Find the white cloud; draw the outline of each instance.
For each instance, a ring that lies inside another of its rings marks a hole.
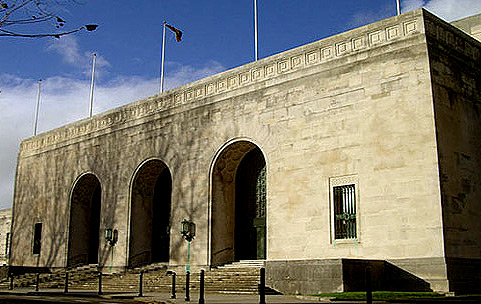
[[[448,21],[452,21],[476,14],[481,13],[481,0],[432,0],[426,3],[425,7],[429,10]]]
[[[2,147],[0,154],[0,208],[8,207],[12,204],[13,183],[16,165],[16,158],[18,151],[20,140],[32,134],[33,126],[33,109],[36,93],[35,81],[19,79],[8,75],[0,75],[1,82],[0,89],[0,140]]]
[[[20,141],[33,135],[34,107],[37,98],[38,82],[32,79],[24,79],[10,75],[0,74],[0,140],[2,147],[0,154],[0,209],[11,207],[13,196],[13,188],[17,155]],[[71,122],[85,118],[89,113],[89,100],[90,84],[88,79],[84,80],[62,77],[52,77],[42,81],[41,99],[39,112],[38,133],[44,132]],[[126,76],[117,78],[107,83],[96,85],[94,97],[94,114],[102,112],[158,93],[159,87],[159,79],[148,79]],[[165,87],[169,89],[225,70],[223,66],[215,62],[211,62],[202,67],[183,66],[179,64],[169,64],[169,72],[165,80]],[[78,56],[73,51],[72,56]]]
[[[401,11],[403,12],[407,12],[424,6],[424,1],[422,0],[401,0]]]
[[[424,7],[431,12],[449,22],[480,13],[481,13],[481,0],[404,0],[400,0],[401,8],[401,12],[404,13],[419,8]],[[396,15],[396,5],[394,0],[390,2],[387,2],[375,11],[360,11],[352,16],[351,21],[351,26],[356,27],[381,20]]]
[[[78,45],[77,39],[73,36],[66,36],[61,39],[56,39],[51,41],[47,47],[48,50],[53,51],[59,54],[66,63],[72,64],[76,64],[83,59]]]
[[[212,61],[205,64],[204,67],[195,67],[179,64],[181,63],[168,63],[169,70],[174,70],[170,77],[166,78],[166,87],[171,88],[176,87],[182,84],[191,82],[195,80],[204,78],[224,70],[226,69],[219,63],[215,61]]]
[[[481,13],[481,0],[430,0],[426,1],[418,0],[406,0],[401,2],[402,4],[402,11],[406,12],[413,9],[424,7],[433,13],[446,20],[447,21],[452,21],[476,14]]]
[[[47,50],[59,54],[64,62],[70,65],[80,69],[85,73],[90,73],[91,69],[92,61],[92,56],[93,52],[82,52],[78,44],[77,38],[74,36],[63,36],[62,38],[58,39],[51,40],[47,47]],[[101,55],[97,54],[96,63],[96,71],[100,73],[102,68],[110,66],[109,62]]]
[[[389,5],[386,3],[375,11],[360,11],[353,15],[350,25],[352,27],[357,27],[378,21],[392,16],[396,13],[393,10],[393,4]]]

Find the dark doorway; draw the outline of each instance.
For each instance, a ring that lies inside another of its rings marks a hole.
[[[214,165],[212,173],[212,185],[211,264],[215,266],[238,260],[266,259],[266,162],[262,152],[256,145],[247,141],[239,141],[228,146],[221,152]]]
[[[132,188],[131,215],[130,230],[129,255],[129,267],[136,267],[152,263],[163,262],[169,262],[170,248],[170,222],[171,202],[172,182],[170,172],[164,163],[158,160],[152,160],[143,164],[135,176]]]
[[[77,181],[72,192],[71,201],[68,256],[67,267],[73,267],[88,264],[98,264],[99,239],[101,200],[101,186],[99,181],[95,175],[91,174],[85,174]]]
[[[266,218],[265,214],[266,206],[265,179],[266,170],[264,158],[259,148],[255,148],[244,156],[237,169],[236,177],[235,236],[235,260],[265,259],[266,243]]]

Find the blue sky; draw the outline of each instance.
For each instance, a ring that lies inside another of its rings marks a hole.
[[[99,23],[99,28],[94,32],[82,32],[59,39],[51,38],[32,39],[0,37],[0,204],[0,208],[9,208],[12,203],[16,159],[20,141],[33,135],[34,105],[37,94],[38,80],[42,78],[42,88],[38,127],[39,133],[88,116],[91,54],[97,52],[97,65],[94,114],[155,94],[159,91],[162,21],[166,21],[184,32],[183,42],[177,43],[172,32],[166,32],[166,89],[172,88],[249,62],[254,59],[253,16],[253,0],[166,1],[142,0],[136,1],[76,0],[69,4],[57,7],[59,13],[67,22],[65,26],[72,29],[87,23]],[[396,0],[258,0],[259,22],[259,57],[262,58],[366,24],[396,15]],[[400,2],[404,11],[424,6],[439,16],[451,21],[481,12],[481,0],[405,0]],[[41,30],[56,29],[49,24]],[[26,33],[33,28],[17,29]]]

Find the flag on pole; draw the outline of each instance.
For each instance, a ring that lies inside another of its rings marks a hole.
[[[90,119],[92,117],[93,109],[93,99],[94,89],[95,73],[96,57],[96,53],[93,53],[92,74],[91,78],[90,97],[90,102],[89,115]]]
[[[168,24],[165,24],[165,26],[175,33],[176,37],[176,41],[179,42],[181,41],[182,33],[183,32],[178,29]]]
[[[164,70],[165,50],[165,29],[166,27],[170,29],[171,31],[175,33],[176,39],[177,42],[181,42],[181,38],[183,33],[178,29],[168,24],[164,20],[163,24],[162,39],[162,54],[161,65],[160,86],[160,91],[161,95],[163,91],[164,75]]]

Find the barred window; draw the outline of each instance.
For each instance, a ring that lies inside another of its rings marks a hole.
[[[41,248],[42,229],[42,223],[36,223],[34,227],[34,235],[33,250],[33,254],[40,254]]]
[[[347,185],[337,186],[333,187],[334,223],[334,233],[335,239],[353,239],[357,238],[356,223],[356,202],[355,185],[351,184]]]
[[[7,256],[9,255],[10,245],[11,233],[7,233],[6,235],[5,246],[5,255]]]

